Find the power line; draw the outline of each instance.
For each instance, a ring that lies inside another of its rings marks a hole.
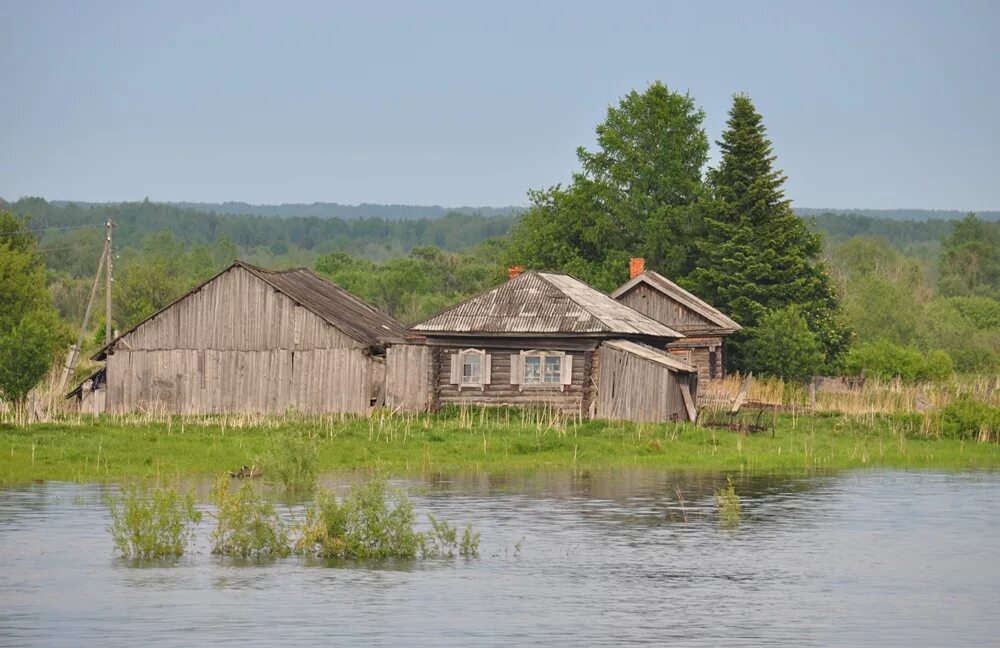
[[[39,247],[38,251],[43,253],[74,249],[92,249],[100,246],[104,246],[104,242],[102,242],[83,245],[77,245],[54,247]]]
[[[35,229],[28,229],[27,231],[31,233],[42,233],[57,230],[63,230],[84,228],[91,227],[99,227],[103,225],[102,223],[94,223],[92,224],[61,226],[57,226]]]

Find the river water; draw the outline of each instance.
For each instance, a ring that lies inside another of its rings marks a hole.
[[[869,471],[823,476],[739,479],[743,517],[738,529],[719,525],[712,493],[723,484],[723,475],[604,470],[503,475],[432,476],[393,484],[409,489],[418,514],[432,513],[455,524],[469,522],[482,534],[481,557],[377,564],[325,563],[294,557],[261,564],[242,564],[210,555],[211,517],[202,522],[190,554],[172,563],[139,565],[113,557],[103,486],[54,483],[0,490],[0,646],[15,646],[370,645],[575,645],[987,646],[1000,643],[1000,475],[989,473],[948,474]],[[333,475],[326,481],[342,489],[350,478]],[[289,505],[286,515],[301,515],[301,505]]]

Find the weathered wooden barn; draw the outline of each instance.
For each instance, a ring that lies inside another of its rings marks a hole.
[[[470,299],[410,328],[425,338],[430,366],[428,403],[432,409],[447,404],[542,405],[585,418],[610,418],[641,421],[693,420],[698,376],[694,369],[661,350],[667,343],[683,338],[681,333],[649,318],[568,275],[543,272],[526,272],[491,290]]]
[[[85,393],[103,380],[105,412],[118,413],[134,411],[181,413],[251,412],[362,413],[384,398],[386,346],[407,336],[404,326],[350,293],[304,268],[278,272],[237,262],[125,332],[93,358],[106,361],[103,376],[97,374],[80,396],[85,404],[98,402]]]
[[[675,357],[697,368],[701,381],[725,377],[725,364],[724,351],[726,337],[741,329],[740,325],[715,308],[656,272],[644,269],[644,260],[636,258],[632,260],[630,268],[631,279],[611,294],[614,299],[683,334],[683,338],[670,342],[666,348]]]

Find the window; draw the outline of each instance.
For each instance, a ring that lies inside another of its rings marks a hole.
[[[462,355],[462,367],[461,384],[466,385],[478,385],[482,384],[482,363],[483,357],[478,354],[468,353]]]
[[[451,376],[450,383],[458,385],[460,390],[464,387],[477,387],[484,389],[490,382],[491,366],[490,355],[480,349],[466,349],[457,351],[451,356]]]
[[[532,350],[511,356],[511,383],[523,386],[527,385],[544,386],[559,386],[561,389],[572,383],[572,357],[562,352]]]

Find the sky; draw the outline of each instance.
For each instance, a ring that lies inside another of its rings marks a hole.
[[[711,141],[720,137],[734,93],[748,93],[762,114],[792,201],[802,207],[858,208],[999,209],[1000,194],[1000,1],[760,2],[276,2],[117,2],[0,0],[0,196],[95,201],[139,200],[272,203],[317,201],[488,206],[526,205],[526,190],[567,182],[578,167],[576,146],[594,147],[594,129],[620,97],[657,80],[692,96],[706,114],[704,126]]]

